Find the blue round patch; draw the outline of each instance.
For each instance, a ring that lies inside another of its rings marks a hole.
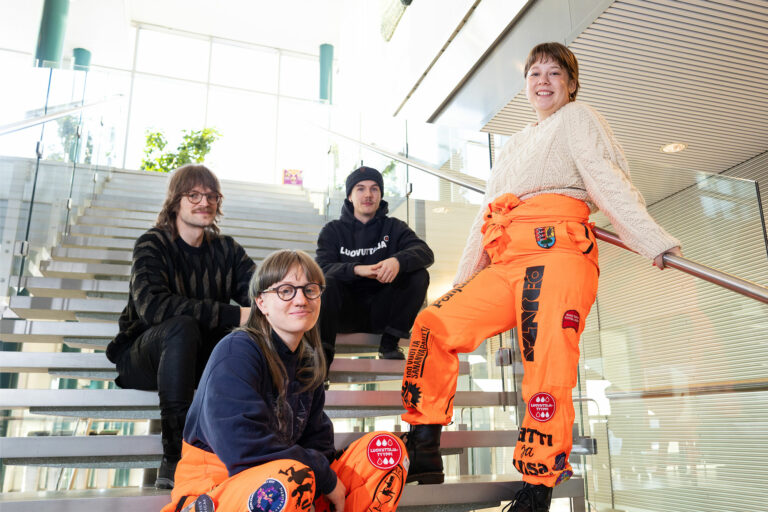
[[[256,491],[251,494],[248,500],[248,508],[249,512],[279,512],[283,510],[285,506],[287,498],[286,490],[284,486],[280,481],[273,479],[267,479]]]

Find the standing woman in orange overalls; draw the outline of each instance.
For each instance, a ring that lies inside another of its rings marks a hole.
[[[473,224],[452,290],[421,312],[414,325],[402,389],[405,421],[411,424],[406,443],[411,462],[408,480],[425,484],[443,482],[444,475],[439,450],[441,427],[451,422],[458,369],[458,354],[474,351],[484,339],[517,326],[524,368],[522,391],[527,406],[513,460],[525,483],[509,507],[514,512],[548,512],[553,487],[573,475],[568,459],[571,450],[574,415],[571,393],[577,381],[580,335],[597,292],[598,274],[597,244],[588,216],[599,208],[606,214],[625,244],[663,268],[663,253],[680,255],[679,242],[662,229],[647,213],[644,200],[629,180],[628,166],[622,150],[604,118],[587,104],[575,101],[579,86],[577,61],[573,53],[560,43],[543,43],[531,49],[524,70],[527,97],[539,120],[511,137],[500,152],[487,183],[484,205]]]
[[[329,511],[332,505],[336,512],[393,511],[397,508],[407,473],[407,456],[401,440],[390,433],[380,432],[368,433],[340,453],[335,450],[332,422],[324,412],[326,366],[316,323],[319,316],[324,279],[322,271],[310,256],[300,251],[283,250],[273,253],[266,258],[250,282],[251,315],[246,326],[224,337],[215,348],[207,364],[187,416],[181,459],[177,467],[171,501],[162,512],[188,511],[205,512]]]

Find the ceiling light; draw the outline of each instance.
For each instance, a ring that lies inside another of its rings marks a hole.
[[[666,153],[675,153],[680,152],[687,148],[687,144],[677,142],[679,143],[673,143],[667,144],[661,147],[659,151]]]

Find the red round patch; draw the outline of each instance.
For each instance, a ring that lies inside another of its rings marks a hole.
[[[556,404],[555,400],[550,394],[541,392],[531,397],[528,403],[528,411],[530,416],[537,421],[542,422],[548,421],[555,415]]]
[[[385,470],[390,469],[396,466],[401,462],[402,456],[402,450],[397,440],[392,434],[386,433],[374,436],[369,443],[367,449],[367,454],[369,462],[378,469]]]

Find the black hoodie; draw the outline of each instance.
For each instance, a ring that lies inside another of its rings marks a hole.
[[[320,232],[317,243],[316,260],[327,277],[332,277],[340,281],[352,281],[356,279],[367,279],[354,275],[354,267],[358,265],[371,265],[392,257],[396,257],[400,265],[400,273],[409,272],[428,267],[435,261],[432,250],[401,220],[387,216],[388,210],[387,202],[382,200],[374,218],[364,224],[354,217],[354,207],[349,200],[345,199],[340,219],[327,223]]]

